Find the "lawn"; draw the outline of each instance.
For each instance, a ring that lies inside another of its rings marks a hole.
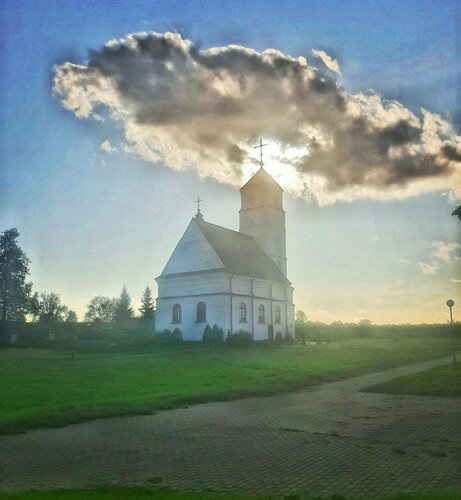
[[[410,375],[395,378],[387,382],[366,388],[365,392],[372,392],[394,394],[438,396],[461,397],[461,364],[459,361],[455,371],[452,364],[447,365]]]
[[[101,417],[152,413],[157,410],[177,407],[206,401],[231,399],[252,395],[261,395],[292,390],[330,380],[335,380],[355,374],[448,355],[450,346],[445,338],[416,338],[397,341],[389,339],[367,339],[313,346],[287,346],[275,348],[232,349],[228,348],[190,349],[184,348],[151,354],[76,354],[74,361],[69,353],[42,349],[3,349],[0,353],[0,434],[13,433],[36,427],[54,427]]]
[[[129,499],[144,500],[151,499],[174,500],[255,500],[262,500],[305,499],[314,498],[305,493],[295,494],[288,496],[280,496],[268,495],[253,497],[242,495],[207,492],[184,492],[162,487],[157,489],[138,487],[102,487],[91,489],[81,489],[36,491],[13,493],[0,493],[0,500],[79,500],[83,498],[99,500],[124,500]],[[451,500],[459,499],[459,492],[446,490],[425,493],[411,494],[405,493],[382,497],[391,500],[438,500],[442,499]],[[347,499],[339,494],[331,498]]]
[[[173,500],[216,500],[220,499],[245,500],[249,500],[249,498],[232,495],[232,497],[220,494],[204,492],[181,492],[164,487],[156,489],[137,487],[132,488],[128,487],[102,487],[91,489],[80,489],[37,491],[14,493],[0,493],[0,500],[45,500],[49,499],[64,500],[80,500],[83,498],[87,499],[108,500],[125,500],[128,498],[139,500],[156,499]]]

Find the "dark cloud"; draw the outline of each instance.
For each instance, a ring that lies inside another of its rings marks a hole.
[[[396,101],[386,101],[375,94],[348,94],[333,77],[308,64],[304,58],[294,58],[272,49],[261,52],[235,45],[204,50],[175,33],[130,35],[89,53],[89,60],[85,66],[68,63],[55,67],[54,90],[62,96],[64,106],[80,117],[96,116],[98,106],[107,106],[115,120],[124,126],[128,149],[151,161],[163,160],[171,168],[195,168],[202,175],[211,176],[222,182],[239,183],[243,164],[248,161],[250,146],[261,135],[285,148],[294,148],[298,151],[291,161],[279,163],[298,172],[300,191],[307,181],[304,176],[314,174],[325,180],[323,188],[332,192],[354,187],[387,189],[391,186],[405,186],[417,179],[442,178],[455,172],[454,163],[461,162],[460,141],[447,122],[427,112],[420,118]],[[334,70],[338,63],[322,51],[314,51]]]
[[[452,146],[448,145],[444,145],[441,149],[441,152],[444,157],[445,158],[451,161],[461,162],[461,149],[457,149]]]

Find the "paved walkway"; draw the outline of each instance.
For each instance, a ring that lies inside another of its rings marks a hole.
[[[325,384],[297,393],[219,403],[209,403],[147,416],[107,419],[57,429],[32,431],[26,434],[0,437],[0,491],[78,487],[117,483],[133,485],[163,483],[177,489],[207,490],[256,494],[283,494],[306,493],[324,498],[337,494],[354,497],[382,497],[393,492],[426,490],[451,487],[461,489],[461,405],[459,399],[384,395],[358,392],[363,387],[449,362],[448,358]]]

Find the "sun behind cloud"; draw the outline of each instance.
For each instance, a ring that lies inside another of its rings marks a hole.
[[[302,57],[292,57],[274,49],[259,52],[247,47],[232,45],[201,50],[179,33],[132,33],[123,38],[111,40],[99,50],[92,50],[87,64],[63,63],[54,67],[54,91],[61,96],[63,106],[80,118],[92,118],[103,122],[102,118],[109,117],[122,127],[126,143],[122,149],[153,163],[161,161],[174,170],[195,170],[199,176],[212,178],[222,183],[238,186],[254,165],[251,149],[261,135],[272,145],[265,159],[292,195],[313,197],[321,204],[365,198],[387,199],[404,197],[437,190],[450,190],[461,196],[461,140],[450,123],[437,115],[425,110],[418,116],[397,101],[387,101],[375,93],[348,93],[331,74],[339,74],[338,63],[323,51],[314,51],[313,56],[322,60],[330,74],[322,72]]]

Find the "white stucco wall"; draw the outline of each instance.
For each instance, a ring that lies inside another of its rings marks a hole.
[[[182,330],[184,340],[201,341],[206,324],[217,325],[223,329],[225,336],[228,330],[235,332],[242,330],[252,333],[255,340],[264,340],[268,338],[269,324],[273,324],[274,337],[279,330],[284,337],[287,331],[294,337],[294,308],[292,304],[292,288],[283,284],[244,276],[233,275],[225,271],[216,271],[210,272],[187,273],[158,278],[159,292],[157,307],[156,327],[160,332],[166,329],[173,330],[176,326]],[[197,323],[197,305],[200,301],[206,303],[207,315],[207,323]],[[182,312],[181,324],[174,324],[172,312],[174,304],[180,304]],[[246,322],[240,322],[240,305],[242,301],[246,306]],[[264,305],[265,315],[264,322],[260,324],[258,310],[260,305]],[[280,323],[275,323],[275,307],[280,306]]]
[[[215,323],[223,329],[225,335],[230,328],[230,307],[229,294],[217,294],[215,295],[209,295],[189,297],[171,298],[161,298],[157,299],[157,330],[162,331],[166,329],[172,331],[177,327],[181,330],[184,340],[191,341],[201,341],[206,324],[214,325]],[[197,304],[202,301],[206,304],[206,322],[197,323]],[[172,313],[174,304],[180,304],[182,313],[180,323],[173,323],[173,318]]]
[[[200,229],[195,219],[192,219],[169,259],[162,273],[164,275],[189,272],[194,272],[220,268],[224,267],[222,262],[210,244],[206,239]]]

